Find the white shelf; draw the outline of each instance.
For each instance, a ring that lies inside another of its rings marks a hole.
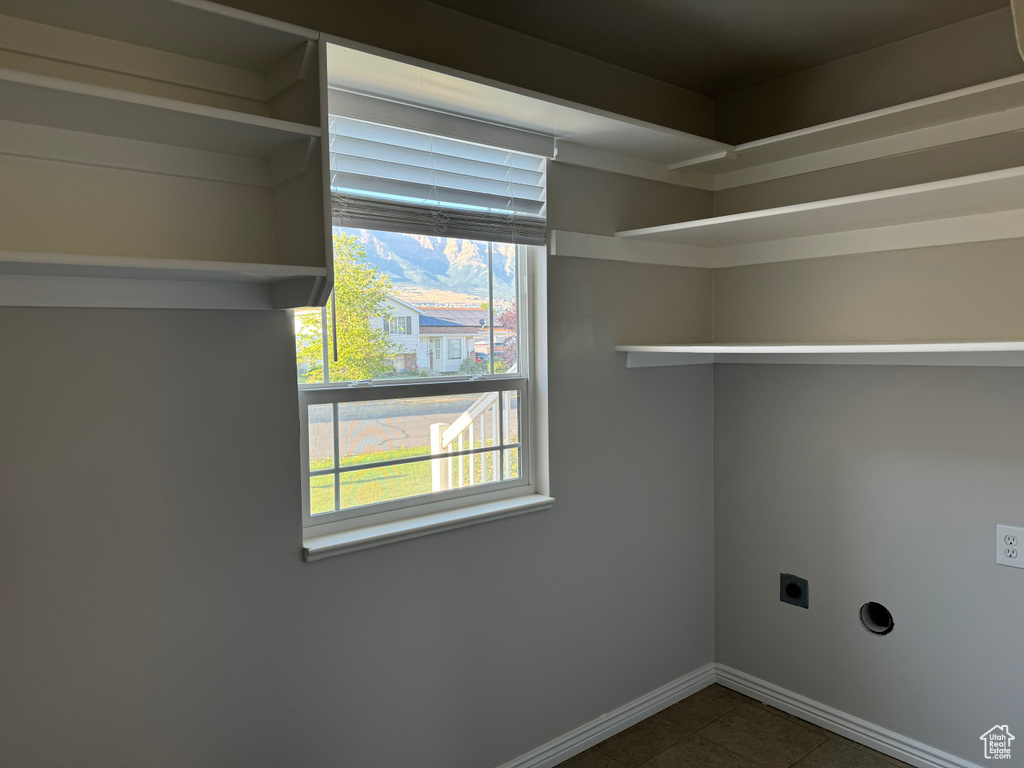
[[[307,40],[318,40],[318,32],[202,0],[87,0],[4,0],[2,12],[7,15],[45,24],[256,72],[266,72]]]
[[[974,137],[1017,130],[1024,126],[1024,113],[1019,109],[1024,103],[1024,75],[1018,75],[838,120],[807,128],[737,145],[728,156],[704,161],[688,161],[684,157],[674,165],[717,174],[727,174],[737,171],[871,143],[874,147],[860,147],[857,160],[883,156]],[[832,165],[850,162],[854,158],[844,158]],[[903,137],[903,141],[889,141],[898,138]]]
[[[654,241],[715,248],[932,221],[1019,209],[1024,205],[1024,168],[1019,167],[998,171],[857,195],[731,215],[617,232],[616,237],[648,239]]]
[[[295,142],[320,137],[321,131],[319,127],[132,92],[25,72],[0,68],[0,119],[16,122],[229,154],[267,157]]]
[[[793,343],[757,344],[628,345],[617,346],[615,351],[626,353],[628,368],[708,364],[766,364],[845,365],[966,366],[1024,367],[1024,341],[989,341],[975,342],[938,342]]]
[[[0,252],[0,306],[47,306],[226,309],[275,309],[305,307],[313,304],[326,279],[326,268],[259,264],[24,252]]]
[[[167,307],[257,309],[304,306],[319,300],[315,292],[327,284],[330,244],[322,136],[320,56],[317,33],[201,0],[2,0],[0,44],[8,53],[0,70],[0,176],[8,193],[0,210],[0,306]]]
[[[359,93],[370,93],[407,105],[451,111],[453,104],[458,104],[460,114],[483,122],[500,124],[548,136],[571,146],[560,160],[581,156],[579,148],[606,155],[623,156],[659,164],[662,172],[670,162],[716,156],[733,149],[730,145],[703,137],[530,91],[504,85],[421,61],[406,59],[384,51],[337,39],[328,63],[328,82],[332,88]]]

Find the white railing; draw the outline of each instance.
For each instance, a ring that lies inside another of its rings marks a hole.
[[[430,455],[457,454],[432,459],[432,487],[435,492],[498,481],[508,474],[505,468],[510,462],[510,450],[496,450],[511,442],[510,436],[502,433],[512,424],[510,392],[485,392],[452,423],[438,422],[430,426]],[[493,445],[494,451],[479,452]],[[515,373],[517,368],[513,366],[508,372]],[[463,453],[474,450],[478,453]]]

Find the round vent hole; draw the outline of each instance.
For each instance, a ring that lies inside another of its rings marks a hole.
[[[893,618],[889,610],[882,604],[875,602],[867,602],[860,608],[860,616],[861,622],[866,629],[876,635],[885,635],[891,632],[894,627],[894,623]]]

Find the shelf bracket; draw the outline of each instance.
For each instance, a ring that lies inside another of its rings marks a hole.
[[[311,41],[306,41],[290,54],[272,67],[266,74],[267,99],[270,100],[299,81],[306,79],[315,58],[315,44]]]
[[[628,351],[626,355],[626,368],[637,368],[711,364],[717,361],[714,354],[695,354],[671,356],[659,353]]]
[[[269,174],[271,184],[275,186],[295,176],[305,173],[310,166],[318,157],[319,140],[311,137],[305,140],[301,139],[287,145],[273,154],[269,159]]]
[[[279,281],[271,285],[271,297],[270,301],[272,309],[290,309],[315,306],[319,297],[320,290],[326,279],[322,277],[310,277],[293,278]]]
[[[713,153],[667,165],[668,170],[678,170],[715,162],[732,160],[737,157],[737,150],[733,147],[729,147]]]

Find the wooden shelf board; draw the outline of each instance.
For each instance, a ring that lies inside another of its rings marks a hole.
[[[762,139],[737,145],[732,156],[687,164],[691,169],[717,173],[725,173],[745,169],[945,125],[980,116],[999,113],[1020,106],[1024,101],[1024,75],[1017,75],[970,87]]]
[[[0,68],[0,119],[69,130],[229,154],[268,157],[283,148],[298,141],[321,136],[318,127],[88,84]]]
[[[858,342],[817,343],[729,344],[722,343],[679,345],[621,345],[614,349],[627,354],[627,367],[634,368],[717,363],[724,364],[887,365],[980,366],[1024,367],[1024,341],[933,341],[929,342]]]
[[[731,215],[617,232],[615,236],[714,248],[816,235],[862,230],[910,223],[939,220],[1019,209],[1024,201],[1024,168],[1018,167],[998,171],[857,195]]]

